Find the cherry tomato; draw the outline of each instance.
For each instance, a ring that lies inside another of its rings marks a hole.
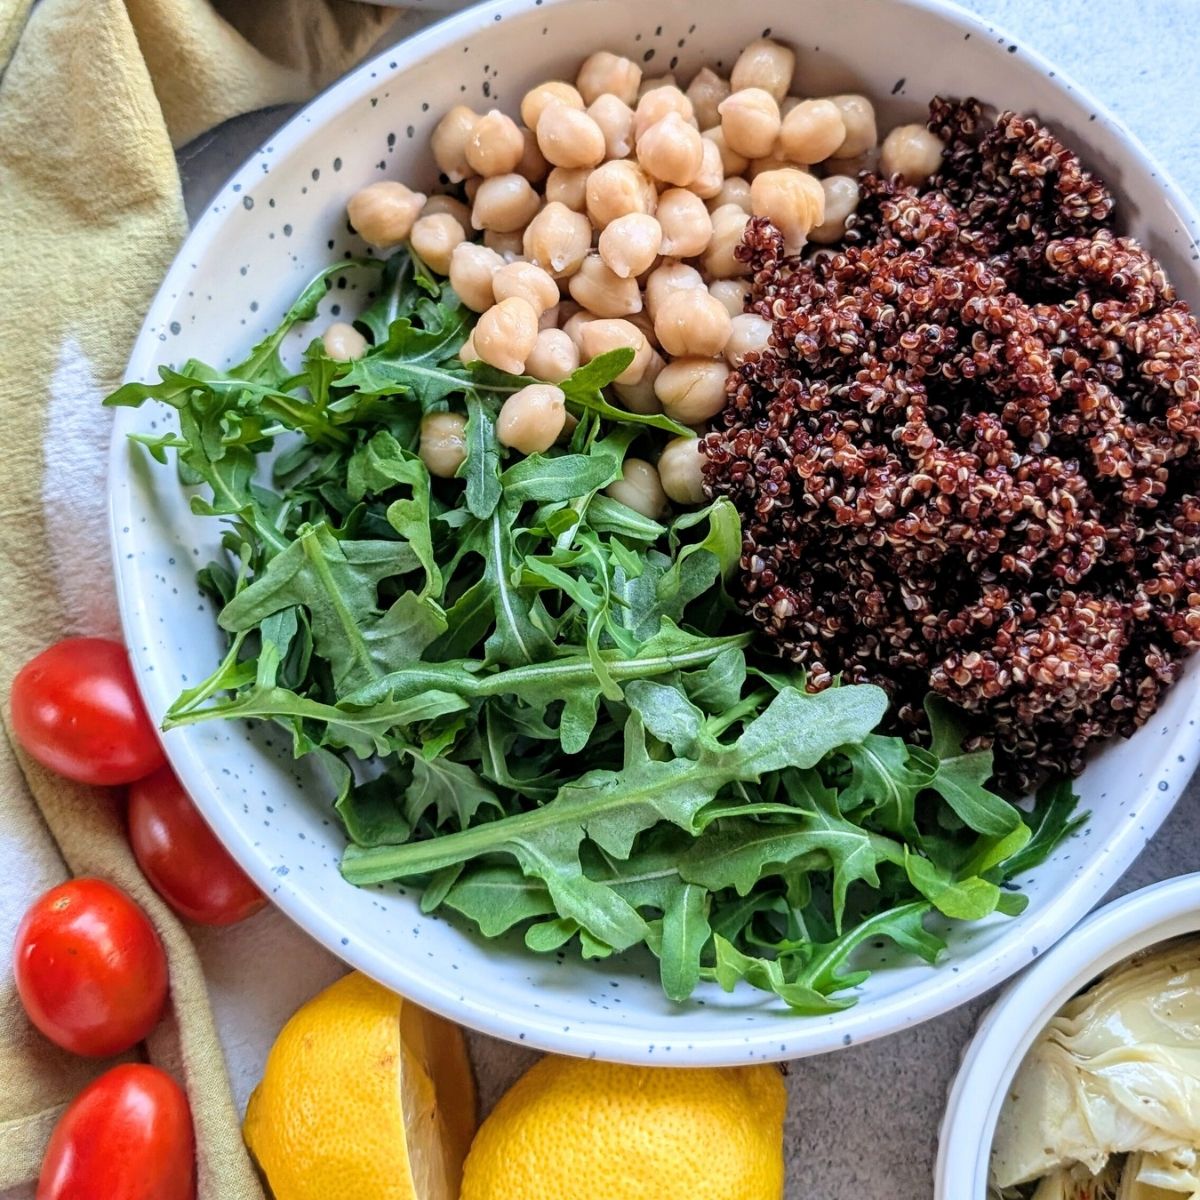
[[[50,647],[26,664],[14,679],[11,696],[13,726],[19,742],[34,759],[57,774],[90,785],[117,785],[131,782],[156,770],[165,760],[153,726],[140,699],[126,651],[120,644],[100,638],[69,638]]]
[[[195,1193],[194,1137],[187,1098],[177,1083],[159,1068],[143,1064],[125,1064],[114,1067],[85,1087],[64,1112],[51,1136],[42,1165],[35,1200],[193,1200]]]
[[[219,842],[169,767],[165,767],[130,786],[128,815],[130,839],[137,861],[155,889],[177,913],[193,922],[210,925],[228,925],[243,920],[264,906],[267,900]]]
[[[166,999],[168,978],[166,958],[161,942],[144,912],[124,891],[101,879],[81,877],[52,888],[29,907],[18,928],[14,950],[14,973],[18,993],[29,1019],[46,1037],[67,1050],[86,1056],[107,1056],[119,1053],[142,1041],[156,1024]]]

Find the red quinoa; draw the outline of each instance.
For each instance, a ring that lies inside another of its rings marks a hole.
[[[1079,772],[1090,742],[1133,732],[1150,716],[1200,638],[1200,328],[1154,258],[1112,229],[1113,197],[1070,151],[1031,118],[1007,113],[986,123],[978,103],[937,100],[929,124],[947,143],[942,172],[923,190],[864,174],[863,201],[840,250],[787,259],[777,230],[754,219],[738,252],[754,269],[748,309],[773,321],[772,347],[731,374],[723,428],[705,439],[706,475],[712,493],[731,496],[744,517],[740,602],[782,655],[807,668],[811,689],[827,687],[836,676],[887,687],[900,726],[920,727],[922,698],[931,690],[980,715],[993,732],[999,780],[1025,790],[1046,773]]]

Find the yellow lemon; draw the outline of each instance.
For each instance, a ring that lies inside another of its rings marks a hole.
[[[730,1200],[780,1200],[783,1194],[782,1128],[787,1096],[779,1071],[772,1066],[720,1069],[647,1068],[549,1056],[539,1061],[509,1090],[479,1130],[466,1161],[461,1200]]]
[[[245,1142],[267,1179],[276,1200],[458,1200],[463,1162],[476,1125],[476,1095],[461,1031],[354,972],[305,1003],[285,1025],[270,1052],[262,1080],[249,1101],[244,1127]]]

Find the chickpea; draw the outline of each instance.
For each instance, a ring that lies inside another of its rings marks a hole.
[[[703,288],[692,288],[672,292],[659,305],[654,321],[655,334],[664,351],[671,356],[712,357],[721,354],[731,332],[731,318],[724,305]]]
[[[645,131],[672,112],[677,113],[686,123],[696,127],[696,122],[691,102],[677,86],[663,86],[646,93],[637,103],[635,114],[635,139],[640,137]]]
[[[797,253],[806,244],[810,230],[824,221],[825,193],[820,183],[814,176],[797,168],[789,168],[766,171],[756,176],[751,185],[753,215],[767,217],[783,234],[787,253]]]
[[[565,331],[555,328],[540,330],[525,365],[525,372],[540,380],[552,383],[558,383],[570,376],[580,363],[580,351]]]
[[[822,166],[823,172],[827,175],[841,174],[856,177],[863,170],[875,171],[878,167],[880,155],[879,146],[874,146],[861,154],[847,158],[841,158],[833,157],[826,160]]]
[[[742,238],[750,216],[739,207],[727,205],[712,212],[713,236],[702,260],[704,269],[711,279],[726,279],[744,276],[750,273],[749,264],[738,261],[734,253]]]
[[[449,276],[451,286],[456,294],[468,308],[476,312],[483,312],[494,304],[496,299],[493,288],[493,277],[504,264],[504,260],[499,253],[480,244],[464,241],[456,246],[451,254]]]
[[[605,154],[608,159],[624,159],[632,153],[634,142],[635,115],[633,110],[614,94],[603,93],[588,107],[587,112],[601,129],[605,139]]]
[[[757,88],[767,91],[777,103],[783,100],[789,91],[795,70],[795,54],[791,49],[770,39],[762,38],[748,44],[742,51],[732,69],[730,83],[734,92],[751,88]]]
[[[502,266],[493,276],[492,283],[496,300],[500,301],[513,297],[524,298],[539,316],[558,303],[559,297],[558,285],[547,271],[534,263],[517,261]]]
[[[449,274],[451,256],[454,248],[466,239],[466,234],[462,226],[449,213],[440,213],[418,219],[413,225],[410,237],[410,244],[416,255],[438,274],[444,276]]]
[[[702,136],[707,140],[711,140],[718,148],[721,156],[723,170],[726,177],[741,175],[749,165],[749,159],[742,155],[735,152],[729,147],[723,128],[719,125],[704,132]]]
[[[724,181],[724,168],[719,147],[710,139],[702,138],[702,163],[700,171],[688,186],[700,199],[709,199],[718,193]]]
[[[548,450],[561,434],[566,421],[565,398],[563,391],[553,384],[531,384],[510,395],[501,406],[496,425],[497,437],[502,444],[527,455]]]
[[[516,167],[516,173],[521,175],[532,184],[539,184],[545,181],[551,168],[538,147],[536,136],[529,128],[522,128],[521,133],[524,145],[522,155]]]
[[[479,187],[482,183],[482,178],[476,175],[472,175],[462,183],[467,203],[469,205],[473,204],[476,195]]]
[[[430,148],[437,167],[453,183],[459,183],[475,173],[466,156],[466,145],[480,117],[478,113],[462,104],[453,107],[440,119],[431,136]]]
[[[685,92],[692,105],[694,114],[701,130],[707,130],[719,125],[720,119],[718,105],[731,94],[731,83],[705,65],[694,77]]]
[[[510,117],[496,109],[491,109],[475,123],[466,141],[465,154],[467,162],[474,171],[485,178],[510,174],[515,170],[524,152],[524,140],[519,127]]]
[[[472,331],[467,337],[460,349],[458,353],[459,360],[464,366],[468,366],[474,362],[480,361],[479,355],[475,348],[474,341],[474,332]]]
[[[642,306],[641,294],[636,278],[625,279],[616,275],[598,255],[591,254],[586,257],[577,273],[569,279],[568,288],[572,298],[591,313],[599,317],[621,317],[640,311]]]
[[[905,184],[915,185],[923,183],[940,170],[944,145],[938,137],[920,123],[895,127],[883,141],[880,152],[880,171],[887,179],[899,174]]]
[[[598,251],[601,258],[612,271],[622,279],[635,278],[651,267],[658,255],[662,239],[662,229],[655,217],[642,213],[629,213],[610,222],[599,236]]]
[[[615,393],[625,408],[632,412],[647,415],[662,413],[662,407],[654,391],[654,382],[667,364],[662,356],[652,348],[648,362],[642,377],[637,384],[628,385],[617,383],[613,385]]]
[[[605,138],[600,126],[584,111],[561,104],[553,104],[543,111],[536,127],[538,145],[545,158],[555,166],[572,168],[593,167],[603,161],[605,153]]]
[[[637,99],[639,100],[647,93],[661,87],[678,87],[678,81],[674,73],[669,72],[660,76],[643,78],[639,85]]]
[[[659,197],[656,213],[662,234],[660,252],[670,258],[686,258],[698,256],[705,250],[712,235],[711,217],[703,201],[694,191],[679,188],[665,190]]]
[[[762,354],[768,347],[772,329],[771,322],[754,313],[740,313],[732,318],[730,335],[724,348],[724,356],[731,367],[739,367],[750,353]]]
[[[603,164],[588,176],[586,184],[586,209],[593,225],[600,231],[619,217],[634,213],[653,215],[657,204],[657,191],[653,183],[636,163],[624,159]]]
[[[786,120],[786,117],[797,107],[804,102],[802,97],[794,95],[787,95],[780,102],[780,112],[782,120]]]
[[[592,173],[589,168],[568,168],[553,167],[546,178],[545,195],[547,202],[558,202],[575,211],[582,212],[586,210],[586,188],[589,177]]]
[[[496,304],[481,315],[472,334],[475,350],[483,361],[507,373],[519,375],[524,373],[525,361],[535,345],[538,333],[538,315],[528,301],[519,297],[511,297]]]
[[[561,300],[542,312],[539,317],[539,331],[550,329],[559,329],[561,322],[560,316]]]
[[[656,467],[642,459],[626,458],[623,465],[621,478],[615,481],[605,489],[607,495],[644,516],[656,520],[665,515],[668,509],[668,502]]]
[[[800,101],[784,119],[780,131],[778,148],[783,157],[795,163],[810,164],[821,162],[830,157],[844,142],[847,130],[840,109],[833,101],[826,99]]]
[[[470,208],[460,200],[452,196],[443,194],[437,194],[429,197],[419,214],[421,217],[445,213],[452,215],[464,229],[470,228]]]
[[[630,107],[636,103],[642,78],[642,68],[630,59],[602,50],[592,54],[583,63],[578,74],[576,85],[585,102],[590,105],[602,94],[611,93]]]
[[[667,260],[654,270],[647,279],[645,287],[645,298],[646,308],[652,321],[656,319],[659,309],[669,296],[678,291],[693,289],[703,289],[705,286],[703,278],[695,268],[680,262]]]
[[[776,171],[786,169],[796,169],[796,164],[773,154],[763,158],[752,160],[745,175],[752,182],[761,174],[768,171]]]
[[[726,144],[735,152],[749,159],[764,157],[771,154],[781,127],[781,122],[778,104],[772,94],[761,88],[753,87],[734,92],[720,104],[718,110],[722,119],[721,126]]]
[[[536,131],[539,120],[546,109],[555,104],[562,104],[581,111],[585,106],[584,99],[578,90],[568,83],[558,80],[551,80],[538,85],[526,92],[520,104],[520,114],[522,122],[530,129]]]
[[[419,455],[429,473],[435,477],[447,479],[453,478],[466,458],[465,418],[462,414],[450,412],[432,412],[424,415],[420,424]]]
[[[726,382],[729,374],[727,365],[723,360],[687,357],[668,363],[655,381],[655,392],[667,415],[682,424],[697,425],[709,420],[724,408],[726,401]]]
[[[635,385],[641,381],[649,364],[652,348],[641,330],[628,319],[598,319],[581,325],[580,336],[582,349],[581,360],[588,361],[612,350],[627,348],[634,351],[634,358],[628,367],[614,381],[626,385]]]
[[[663,183],[686,186],[696,178],[704,164],[703,141],[699,132],[675,112],[670,112],[647,129],[637,138],[636,153],[638,162],[651,177]]]
[[[368,344],[364,336],[351,325],[343,322],[334,322],[325,331],[322,337],[322,341],[325,352],[332,359],[345,362],[358,358],[367,352]]]
[[[839,108],[846,132],[844,140],[831,156],[838,158],[852,158],[865,152],[875,146],[878,140],[874,107],[866,97],[858,94],[844,94],[831,97],[832,102]]]
[[[582,308],[567,318],[563,325],[562,330],[572,342],[582,360],[583,350],[583,330],[588,324],[602,319]]]
[[[699,437],[679,437],[671,440],[664,447],[659,458],[658,469],[662,488],[669,499],[683,505],[698,505],[704,503],[707,498],[704,488],[703,470],[704,458]]]
[[[484,231],[483,243],[486,247],[497,252],[506,262],[510,262],[521,257],[523,253],[523,236],[521,232],[502,232],[491,230]]]
[[[347,207],[350,223],[366,242],[382,249],[397,245],[409,237],[426,201],[426,196],[394,181],[381,181],[366,186],[351,197]]]
[[[586,215],[572,210],[561,202],[551,201],[535,216],[524,231],[523,250],[526,257],[558,279],[573,275],[581,266],[591,248],[592,228]]]
[[[820,181],[825,195],[824,220],[810,231],[809,237],[812,242],[823,245],[834,244],[843,237],[849,216],[856,210],[860,195],[858,185],[854,178],[844,175],[831,175]]]
[[[710,212],[714,212],[721,207],[732,205],[742,208],[748,215],[751,211],[751,186],[748,180],[739,176],[725,178],[718,194],[709,200],[708,205]]]
[[[485,178],[476,195],[471,216],[471,225],[478,230],[490,229],[503,233],[510,233],[524,228],[538,211],[540,200],[532,185],[521,175],[512,173]]]
[[[722,303],[734,320],[745,311],[745,302],[750,290],[749,284],[744,281],[727,279],[714,281],[708,285],[708,290],[711,295]]]

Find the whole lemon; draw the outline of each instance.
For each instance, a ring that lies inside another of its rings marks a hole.
[[[265,1175],[276,1200],[458,1200],[462,1166],[476,1123],[476,1095],[461,1031],[357,973],[351,973],[306,1003],[287,1022],[269,1053],[262,1080],[249,1101],[243,1132],[246,1144]]]
[[[771,1066],[719,1069],[648,1068],[550,1056],[539,1061],[508,1091],[478,1131],[465,1165],[461,1200],[703,1200],[780,1200],[783,1193],[782,1129],[787,1095],[779,1071]]]

